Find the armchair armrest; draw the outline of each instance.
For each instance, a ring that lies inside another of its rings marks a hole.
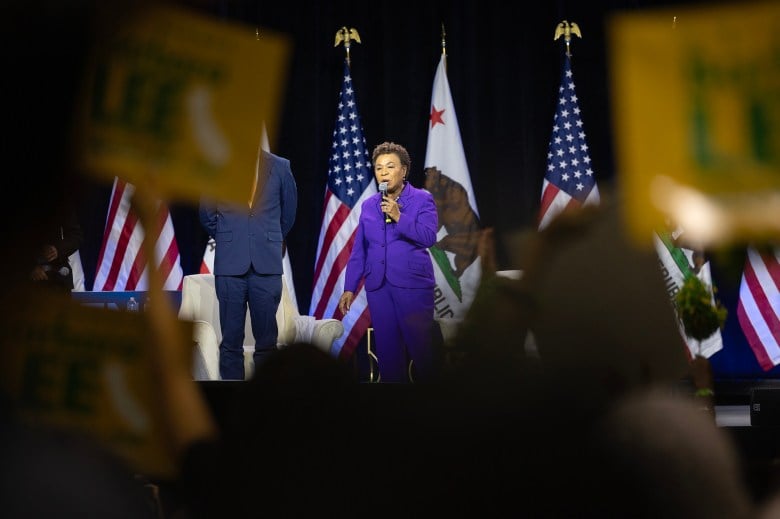
[[[310,343],[326,352],[330,352],[333,342],[343,334],[344,330],[342,322],[336,319],[317,319],[312,316],[297,316],[295,319],[295,342]]]
[[[216,333],[211,323],[203,320],[194,320],[193,337],[195,344],[193,355],[193,378],[196,380],[220,380],[219,372],[218,343]]]

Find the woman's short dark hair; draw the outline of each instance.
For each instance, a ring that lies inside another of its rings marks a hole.
[[[410,171],[411,161],[409,154],[405,147],[399,144],[391,142],[383,142],[375,147],[372,154],[372,164],[374,163],[379,155],[388,154],[395,154],[400,158],[401,165],[406,166],[408,172]]]

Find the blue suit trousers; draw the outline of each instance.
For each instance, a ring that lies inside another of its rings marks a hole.
[[[251,267],[248,272],[240,276],[219,275],[215,276],[215,285],[218,299],[222,336],[219,359],[220,375],[223,380],[244,380],[245,375],[244,364],[244,335],[247,308],[248,304],[255,344],[253,358],[256,370],[267,356],[275,350],[278,336],[276,313],[281,300],[282,284],[281,275],[258,274]]]

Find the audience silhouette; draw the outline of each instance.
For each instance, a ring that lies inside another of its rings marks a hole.
[[[191,371],[192,342],[178,325],[176,314],[163,296],[160,274],[150,268],[150,298],[159,302],[146,315],[153,339],[143,345],[149,357],[149,382],[154,390],[168,448],[178,462],[177,501],[169,517],[325,517],[455,516],[740,518],[777,516],[778,499],[755,503],[742,481],[739,455],[730,440],[677,384],[689,368],[671,310],[647,301],[659,301],[653,261],[625,241],[614,204],[605,203],[603,209],[566,219],[527,240],[521,281],[496,278],[491,231],[483,232],[480,252],[486,278],[455,342],[463,355],[432,384],[406,385],[360,384],[348,366],[309,344],[296,344],[274,352],[247,383],[241,382],[223,420],[217,421]],[[72,36],[95,29],[87,24],[97,7],[88,3],[63,18],[41,18],[28,2],[13,6],[9,37],[15,44],[3,46],[9,69],[18,71],[15,96],[28,102],[12,102],[6,120],[14,129],[12,164],[34,174],[4,175],[4,191],[17,198],[17,222],[5,236],[18,253],[0,255],[9,286],[0,293],[3,309],[38,296],[29,285],[29,260],[39,248],[36,238],[54,217],[60,194],[71,187],[68,150],[58,148],[52,153],[28,152],[31,143],[58,142],[68,131],[70,105],[59,100],[74,95],[86,42]],[[160,517],[161,512],[143,477],[86,436],[21,422],[9,401],[0,407],[0,450],[4,464],[0,487],[3,517]],[[139,183],[134,201],[141,223],[152,226],[155,192]],[[60,97],[25,89],[28,84],[49,85],[51,76],[72,80],[58,83]],[[540,358],[525,355],[525,331],[534,331]],[[0,353],[18,347],[1,334]]]

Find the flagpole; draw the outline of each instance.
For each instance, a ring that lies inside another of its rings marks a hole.
[[[360,286],[354,291],[355,297],[350,310],[343,316],[337,306],[344,282],[346,261],[352,250],[353,238],[360,218],[362,202],[377,192],[369,154],[367,150],[350,69],[349,51],[352,40],[361,43],[357,29],[342,27],[336,34],[334,47],[343,42],[347,53],[342,68],[342,81],[338,99],[332,145],[338,152],[330,155],[328,162],[328,181],[325,189],[322,223],[318,240],[309,315],[340,319],[344,327],[344,334],[334,341],[330,353],[344,360],[350,357],[370,326],[370,314],[364,287]],[[351,182],[347,182],[347,176],[351,177]]]
[[[441,26],[441,39],[442,55],[446,57],[446,35],[444,23],[442,21]]]
[[[447,76],[446,33],[442,22],[441,39],[442,51],[433,80],[429,119],[428,138],[424,165],[426,189],[431,191],[438,206],[458,207],[456,211],[450,212],[445,216],[440,215],[439,230],[447,233],[439,242],[428,249],[433,262],[438,297],[434,309],[435,318],[440,322],[451,323],[450,331],[464,318],[470,307],[480,282],[482,273],[482,263],[478,256],[479,215],[462,141],[454,104]]]

